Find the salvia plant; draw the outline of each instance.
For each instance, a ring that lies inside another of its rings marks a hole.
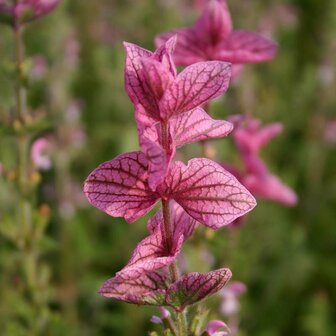
[[[255,197],[268,199],[291,207],[297,203],[296,194],[270,171],[261,156],[261,150],[282,131],[282,124],[274,123],[263,126],[261,121],[248,114],[231,116],[226,120],[215,119],[210,115],[211,103],[228,91],[230,80],[242,72],[244,64],[271,61],[278,50],[275,42],[256,33],[243,30],[234,30],[230,13],[225,0],[196,1],[204,9],[194,25],[159,34],[155,39],[157,49],[152,52],[132,43],[125,42],[125,89],[133,105],[140,150],[121,154],[115,158],[100,165],[88,176],[84,184],[84,192],[90,204],[113,217],[122,217],[131,224],[155,209],[147,224],[148,236],[139,242],[125,267],[102,285],[99,292],[102,296],[138,305],[151,305],[159,307],[160,315],[152,317],[151,322],[163,326],[163,335],[188,336],[219,336],[236,334],[238,327],[239,296],[247,290],[242,282],[235,282],[224,288],[232,276],[230,269],[225,267],[205,272],[187,272],[180,261],[184,243],[203,227],[215,231],[225,226],[236,226],[244,221],[247,215],[256,205]],[[41,181],[40,171],[50,169],[53,164],[49,153],[57,147],[55,170],[60,178],[56,199],[60,202],[68,202],[71,194],[69,173],[68,146],[77,128],[62,114],[54,117],[52,126],[46,116],[31,111],[27,106],[27,90],[30,77],[40,78],[45,65],[42,57],[38,58],[39,69],[30,71],[25,58],[22,34],[28,24],[55,9],[60,0],[0,0],[0,22],[7,24],[12,28],[15,51],[13,66],[15,74],[15,114],[9,113],[4,128],[8,135],[15,139],[17,158],[14,173],[10,175],[5,164],[0,163],[0,174],[14,182],[19,201],[16,216],[19,224],[15,232],[6,227],[1,230],[16,245],[22,256],[21,271],[24,282],[23,294],[34,313],[25,330],[34,335],[41,331],[46,332],[49,319],[49,269],[42,265],[39,247],[45,236],[50,213],[49,206],[37,204],[36,190]],[[231,134],[241,162],[240,167],[218,160],[211,144],[212,139],[223,138]],[[222,297],[221,313],[229,322],[208,319],[208,312],[202,301],[218,292]],[[186,162],[181,161],[180,147],[193,143],[199,143],[203,158],[193,158]],[[67,96],[61,88],[63,78],[55,77],[55,96]],[[59,224],[70,221],[72,212],[61,210]],[[52,139],[43,133],[53,127],[57,137]],[[69,71],[73,63],[61,66]],[[187,310],[193,305],[193,315]],[[178,74],[176,66],[183,68]],[[158,336],[157,332],[152,332],[150,336]],[[59,104],[63,97],[56,97]],[[63,306],[69,305],[65,298]]]
[[[230,117],[232,122],[214,119],[208,114],[210,102],[227,91],[232,73],[237,74],[244,63],[255,63],[270,60],[275,56],[277,47],[274,42],[255,33],[233,30],[230,14],[225,1],[213,0],[208,2],[195,26],[157,35],[156,40],[157,49],[152,52],[131,43],[124,43],[126,53],[125,72],[125,88],[133,104],[141,150],[122,154],[96,168],[85,181],[84,193],[92,205],[114,217],[123,217],[127,222],[132,223],[147,213],[160,202],[161,208],[149,219],[147,227],[149,235],[139,243],[126,266],[113,277],[105,282],[99,291],[101,295],[134,304],[161,306],[161,317],[153,316],[152,322],[163,324],[166,335],[228,335],[230,331],[225,323],[217,320],[210,321],[205,328],[200,311],[193,321],[187,318],[187,309],[221,290],[231,278],[231,272],[227,267],[203,273],[182,273],[177,262],[184,242],[191,237],[200,224],[214,230],[238,221],[256,206],[256,201],[248,189],[255,195],[290,205],[296,204],[296,195],[276,177],[269,172],[259,155],[260,148],[266,145],[271,138],[281,132],[282,125],[274,124],[261,128],[260,122],[248,116]],[[192,142],[207,143],[210,139],[226,137],[232,131],[245,168],[243,172],[230,165],[203,158],[194,158],[186,163],[174,159],[177,149]],[[176,65],[187,66],[177,74]],[[166,308],[170,308],[175,313],[173,318]]]

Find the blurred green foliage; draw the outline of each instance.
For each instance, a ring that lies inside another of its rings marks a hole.
[[[266,122],[281,121],[286,129],[263,153],[272,170],[297,191],[300,201],[297,207],[290,209],[261,200],[246,224],[236,230],[221,229],[206,242],[214,256],[216,267],[230,266],[235,279],[247,283],[248,291],[242,298],[241,326],[240,335],[272,336],[289,335],[330,336],[336,334],[336,224],[336,143],[326,141],[325,130],[331,120],[336,120],[336,59],[336,1],[302,0],[235,1],[229,1],[235,27],[271,34],[279,42],[279,55],[272,63],[247,66],[223,99],[214,104],[212,110],[215,116],[224,118],[231,114],[248,112]],[[174,0],[101,0],[95,1],[67,0],[55,12],[31,24],[25,34],[26,56],[44,55],[50,68],[47,81],[30,83],[29,105],[35,109],[44,108],[57,125],[63,121],[56,116],[62,114],[73,98],[83,103],[82,121],[87,138],[83,147],[73,150],[64,145],[61,153],[68,156],[68,178],[80,186],[92,168],[122,152],[138,148],[136,129],[132,107],[123,87],[123,39],[153,50],[153,37],[160,32],[191,24],[198,15],[191,2]],[[124,266],[137,242],[146,235],[145,218],[132,225],[107,216],[81,200],[70,216],[62,216],[60,201],[56,191],[62,183],[62,169],[56,162],[51,172],[42,173],[43,182],[39,189],[39,204],[48,203],[51,208],[51,220],[47,230],[48,237],[40,246],[43,261],[51,277],[50,307],[53,314],[44,335],[144,335],[155,328],[148,320],[157,311],[153,308],[133,306],[102,298],[97,294],[100,284]],[[10,237],[14,226],[15,195],[10,184],[2,179],[0,185],[1,234],[0,239],[0,335],[25,335],[25,319],[33,312],[20,295],[20,277],[16,268],[18,255]],[[13,84],[10,71],[13,49],[12,33],[8,27],[0,26],[0,118],[13,109]],[[0,161],[14,166],[14,141],[0,131]],[[222,159],[233,162],[238,161],[230,138],[214,142]],[[67,56],[65,45],[70,38],[78,42],[78,59],[72,67],[61,66]],[[191,265],[198,266],[199,254],[191,252],[198,242],[196,237],[186,246]],[[197,145],[187,147],[184,159],[200,154]],[[208,301],[214,318],[218,318],[218,299]],[[53,135],[56,131],[52,125],[47,131]]]

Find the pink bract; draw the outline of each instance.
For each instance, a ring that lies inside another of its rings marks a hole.
[[[256,204],[254,197],[239,183],[235,177],[223,169],[219,164],[207,159],[196,159],[190,160],[187,166],[180,162],[176,162],[171,166],[169,174],[155,192],[150,189],[148,183],[148,161],[142,152],[133,152],[120,155],[116,158],[101,165],[89,175],[85,183],[84,188],[85,194],[92,205],[115,217],[124,217],[128,222],[132,222],[148,212],[160,199],[173,200],[180,204],[189,215],[198,221],[212,228],[217,229],[228,224],[253,209]]]
[[[134,269],[130,272],[122,273],[118,273],[115,277],[110,279],[105,282],[99,291],[101,295],[107,298],[113,298],[121,301],[138,304],[155,304],[160,305],[164,304],[164,300],[167,287],[166,283],[167,279],[167,274],[164,272],[143,272],[143,270]]]
[[[186,274],[168,286],[168,276],[165,270],[159,271],[143,272],[143,270],[135,269],[129,272],[119,272],[115,277],[108,280],[104,283],[99,292],[102,296],[136,304],[165,305],[173,307],[175,310],[182,311],[188,306],[196,303],[216,293],[224,287],[230,279],[232,274],[230,270],[226,268],[216,270],[206,273],[190,273]]]
[[[229,62],[234,64],[253,63],[267,61],[273,59],[277,50],[277,45],[272,41],[256,33],[239,30],[238,31],[232,30],[232,23],[230,14],[225,0],[210,0],[197,21],[192,27],[179,29],[158,35],[155,40],[156,45],[160,46],[174,34],[178,34],[178,39],[174,55],[174,59],[177,64],[186,66],[198,62],[206,60],[217,60]]]
[[[159,198],[158,194],[154,192],[149,188],[147,180],[148,178],[148,162],[144,154],[140,152],[132,152],[123,154],[112,160],[102,164],[89,175],[84,185],[84,192],[90,203],[94,206],[102,210],[108,214],[115,217],[124,217],[128,222],[132,222],[144,215],[158,202]]]
[[[170,305],[181,311],[186,307],[202,300],[216,293],[224,287],[230,279],[232,275],[231,271],[226,268],[216,270],[206,273],[200,273],[196,272],[187,274],[183,276],[168,288],[167,293],[166,302]]]
[[[150,235],[139,243],[132,255],[128,263],[121,272],[123,273],[131,271],[134,269],[141,269],[145,271],[154,271],[165,267],[172,263],[177,257],[181,250],[183,242],[191,236],[196,226],[196,221],[191,217],[177,204],[173,203],[170,210],[172,235],[172,239],[171,246],[167,246],[165,235],[162,211],[157,212],[148,222],[148,227]]]

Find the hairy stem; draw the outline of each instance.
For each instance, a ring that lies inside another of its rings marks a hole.
[[[23,84],[24,77],[23,66],[24,53],[23,49],[22,34],[22,28],[17,24],[14,28],[15,42],[15,61],[18,73],[18,80],[16,84],[16,90],[15,88],[16,98],[16,108],[17,118],[22,122],[26,119],[26,92],[25,88]]]
[[[170,214],[170,201],[162,199],[162,209],[163,213],[165,242],[168,252],[171,248],[173,243],[173,235]],[[177,310],[176,315],[178,331],[178,336],[188,336],[188,327],[185,312],[178,312]],[[169,151],[169,134],[168,125],[166,122],[162,122],[161,125],[162,143],[163,147],[168,154]],[[179,277],[179,272],[177,263],[175,260],[169,267],[170,274],[173,282],[177,281]]]
[[[32,212],[31,197],[30,193],[28,172],[29,168],[29,136],[26,134],[19,134],[17,137],[18,165],[18,184],[20,199],[19,216],[23,233],[26,239],[32,229]],[[14,27],[15,45],[15,58],[18,74],[18,78],[15,89],[16,99],[16,116],[19,121],[24,122],[24,118],[26,115],[26,90],[22,84],[23,76],[22,64],[23,60],[22,31],[20,27]]]

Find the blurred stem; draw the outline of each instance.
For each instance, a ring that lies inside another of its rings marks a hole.
[[[19,208],[21,225],[23,230],[22,231],[25,237],[28,237],[32,229],[32,208],[28,174],[29,166],[29,136],[26,134],[21,134],[17,136],[18,162],[18,183],[20,198],[20,206]],[[23,78],[24,76],[22,68],[23,58],[22,28],[18,26],[14,27],[15,45],[15,59],[18,72],[18,78],[15,89],[16,97],[16,111],[17,117],[20,122],[24,122],[24,118],[26,117],[26,91],[23,85]]]
[[[36,315],[32,322],[30,331],[35,335],[38,335],[39,323],[41,320],[41,314],[44,309],[41,299],[41,294],[36,292],[38,269],[38,254],[34,243],[33,220],[33,199],[32,190],[29,173],[30,167],[29,153],[30,141],[30,136],[25,131],[17,135],[16,142],[17,140],[18,165],[17,169],[18,173],[18,184],[19,198],[18,217],[23,239],[17,243],[22,253],[22,268],[25,279],[25,284],[27,292],[31,301],[31,307]],[[26,95],[26,89],[24,83],[24,79],[25,75],[23,70],[24,52],[22,37],[23,28],[18,25],[14,25],[15,55],[15,61],[18,75],[15,87],[16,107],[16,117],[19,124],[24,125],[27,118]]]
[[[170,214],[170,201],[168,200],[162,199],[162,206],[164,226],[165,243],[168,251],[170,251],[173,243],[173,235]],[[178,336],[188,336],[188,328],[186,316],[184,311],[182,312],[176,311],[176,315],[178,330]],[[169,145],[169,131],[167,122],[162,122],[161,125],[162,143],[163,147],[168,154],[170,150]],[[179,277],[179,272],[177,263],[175,260],[169,267],[170,274],[173,282],[177,281]]]

